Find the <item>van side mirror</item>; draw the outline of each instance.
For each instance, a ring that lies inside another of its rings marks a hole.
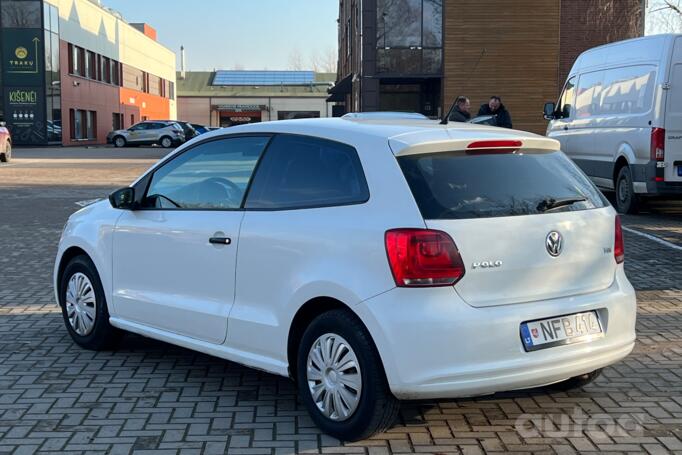
[[[109,195],[109,200],[112,207],[117,209],[128,210],[135,210],[135,192],[134,188],[130,187],[126,187],[115,191]]]
[[[543,111],[545,120],[554,120],[556,117],[555,112],[556,114],[556,104],[553,102],[546,102],[544,106]]]

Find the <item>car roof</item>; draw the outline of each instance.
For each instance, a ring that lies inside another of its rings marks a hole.
[[[484,140],[520,140],[523,148],[559,150],[559,141],[527,132],[483,125],[453,122],[443,125],[439,121],[426,119],[392,119],[380,118],[374,119],[360,118],[314,118],[276,121],[247,124],[214,131],[206,134],[217,136],[229,134],[262,132],[267,133],[288,133],[315,136],[352,144],[365,138],[386,138],[394,154],[399,155],[418,153],[428,153],[449,150],[466,149],[469,143]]]

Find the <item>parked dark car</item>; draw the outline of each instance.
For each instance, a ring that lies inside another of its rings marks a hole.
[[[200,124],[190,123],[190,126],[194,128],[199,135],[202,134],[206,133],[210,131],[209,127],[205,126]]]

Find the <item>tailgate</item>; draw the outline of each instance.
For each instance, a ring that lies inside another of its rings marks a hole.
[[[604,209],[521,216],[489,218],[470,220],[426,220],[427,227],[447,232],[456,242],[466,268],[466,274],[455,286],[456,291],[470,305],[478,307],[509,304],[562,297],[599,291],[610,286],[614,279],[616,267],[612,249],[614,244],[614,216],[611,209]],[[556,231],[561,237],[561,252],[555,257],[548,251],[547,236]]]

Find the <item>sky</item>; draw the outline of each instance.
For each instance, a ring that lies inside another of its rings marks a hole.
[[[127,22],[146,22],[157,30],[159,42],[176,52],[178,69],[180,64],[179,47],[184,44],[188,70],[239,69],[312,69],[311,61],[315,55],[319,61],[323,55],[335,54],[337,45],[338,0],[102,0],[103,5],[119,11]],[[301,65],[291,64],[298,60]]]

